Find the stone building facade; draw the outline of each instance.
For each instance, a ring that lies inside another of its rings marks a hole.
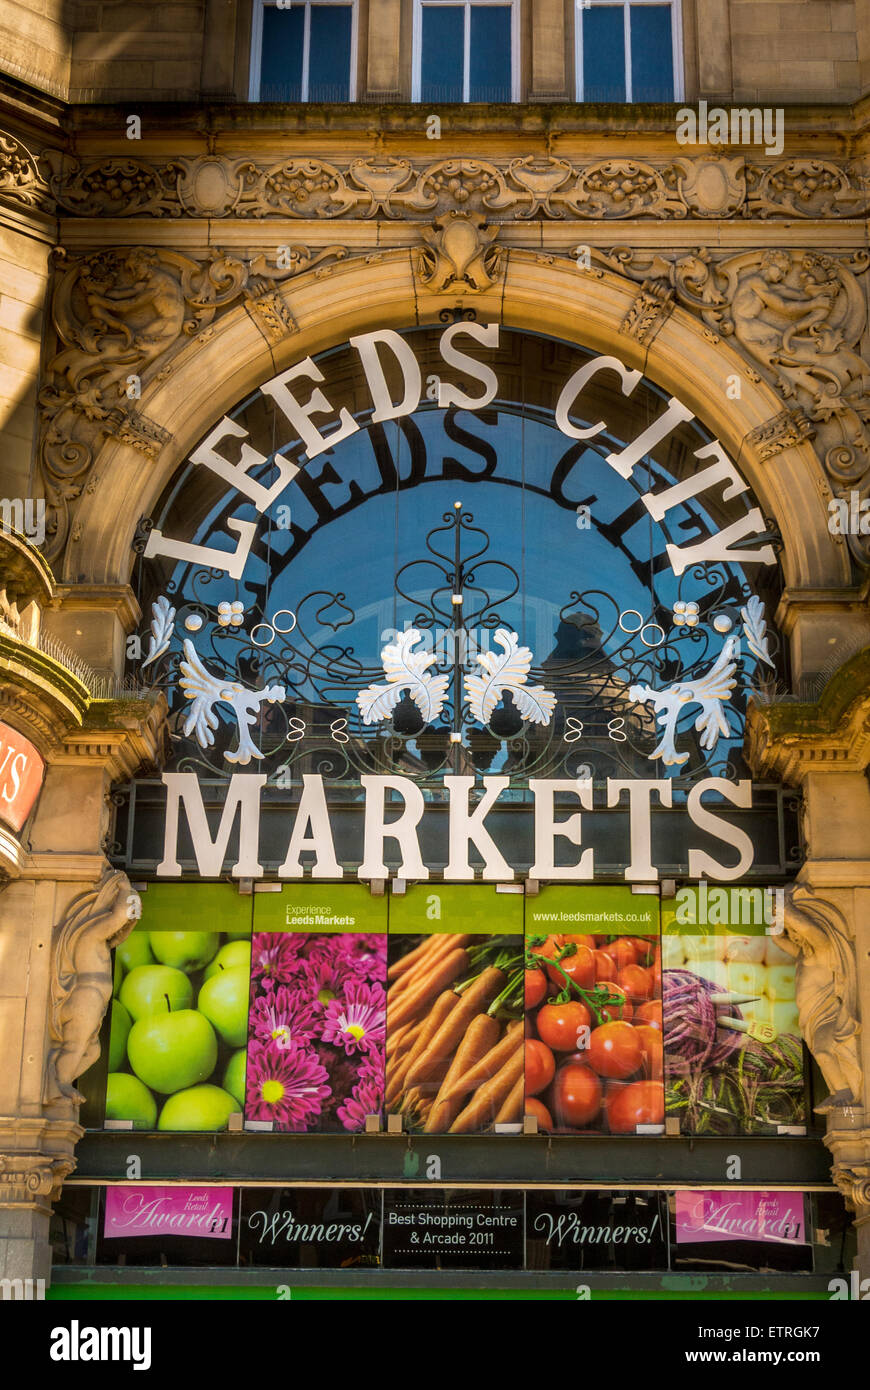
[[[252,0],[171,0],[154,8],[115,0],[7,0],[0,22],[0,491],[12,506],[0,537],[0,721],[36,749],[46,768],[40,796],[22,828],[0,823],[0,1277],[49,1277],[48,1217],[83,1136],[72,1080],[92,1055],[110,989],[107,951],[134,921],[135,891],[107,856],[113,787],[162,766],[167,747],[164,697],[124,683],[128,639],[145,621],[131,583],[137,529],[204,434],[264,381],[356,334],[469,319],[560,339],[618,359],[680,399],[723,443],[780,539],[784,586],[775,619],[791,659],[789,688],[749,709],[746,751],[755,776],[801,793],[804,848],[788,930],[808,965],[836,935],[849,967],[817,981],[804,1039],[837,1075],[837,1056],[857,1059],[861,1086],[838,1085],[825,1136],[834,1182],[857,1220],[860,1274],[870,1276],[870,1030],[870,756],[870,538],[860,524],[870,468],[870,0],[682,0],[674,102],[578,104],[576,31],[583,11],[568,0],[524,0],[516,6],[513,75],[519,99],[497,103],[414,101],[416,21],[412,0],[360,0],[354,8],[353,101],[274,103],[251,100]],[[783,140],[776,152],[749,138],[750,116],[721,142],[678,141],[679,109],[783,108]],[[840,498],[847,524],[831,526]]]

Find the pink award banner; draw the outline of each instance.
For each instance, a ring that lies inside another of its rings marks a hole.
[[[799,1245],[806,1244],[803,1196],[799,1193],[760,1191],[709,1190],[705,1191],[676,1191],[676,1237],[679,1244],[730,1240],[769,1241]]]
[[[126,1186],[107,1188],[104,1228],[104,1237],[109,1238],[173,1235],[230,1240],[232,1233],[233,1190],[229,1187]]]

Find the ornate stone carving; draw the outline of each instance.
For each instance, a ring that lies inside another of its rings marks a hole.
[[[862,1073],[857,1042],[860,1026],[857,1020],[857,969],[854,947],[841,914],[832,904],[816,898],[808,887],[798,884],[785,889],[784,934],[777,940],[780,947],[796,958],[795,991],[802,1034],[818,1064],[832,1093],[815,1107],[817,1112],[828,1112],[838,1107],[861,1103]]]
[[[866,272],[870,259],[866,251],[836,256],[761,248],[718,259],[707,249],[669,256],[618,245],[602,257],[609,267],[645,285],[655,281],[672,287],[677,303],[700,316],[712,331],[732,341],[790,406],[784,429],[794,443],[812,433],[835,491],[847,492],[863,483],[870,470],[870,366],[860,354],[859,345],[866,326],[867,309],[856,275]]]
[[[870,1163],[854,1165],[845,1165],[834,1163],[831,1172],[832,1179],[848,1205],[866,1221],[870,1219]]]
[[[283,217],[313,219],[399,217],[432,219],[453,208],[509,218],[597,219],[714,217],[815,218],[858,217],[866,214],[870,199],[860,164],[813,159],[782,159],[748,164],[742,155],[720,158],[703,156],[643,161],[637,159],[575,160],[544,154],[489,160],[450,158],[424,164],[406,158],[354,157],[343,163],[313,157],[265,161],[209,155],[159,160],[112,156],[83,162],[53,153],[50,189],[59,206],[73,216]]]
[[[425,288],[432,293],[466,293],[492,288],[501,262],[502,252],[492,245],[498,234],[498,228],[488,228],[482,214],[452,211],[436,219],[432,227],[423,230],[422,235],[425,245],[418,253],[418,275]]]
[[[38,1153],[19,1152],[10,1154],[0,1153],[0,1203],[7,1205],[37,1206],[46,1208],[58,1198],[63,1181],[76,1166],[74,1157],[51,1157]]]
[[[761,462],[766,461],[788,448],[814,436],[815,432],[814,426],[801,409],[784,410],[750,432],[746,440],[753,446]]]
[[[112,971],[111,950],[125,939],[141,912],[141,899],[133,893],[126,873],[107,870],[100,885],[75,898],[53,936],[49,1033],[51,1045],[46,1065],[44,1099],[46,1104],[83,1099],[72,1083],[99,1057],[98,1032],[112,993]]]
[[[45,553],[53,559],[62,551],[70,532],[70,508],[85,486],[101,438],[110,433],[153,460],[171,437],[132,404],[146,382],[162,379],[171,369],[171,358],[188,340],[205,341],[216,313],[243,297],[268,341],[276,342],[295,329],[294,320],[275,289],[280,283],[348,253],[343,246],[331,246],[313,253],[298,245],[286,248],[286,264],[270,265],[262,253],[237,256],[215,251],[203,262],[170,250],[135,247],[73,259],[60,252],[61,276],[54,295],[53,320],[62,347],[49,362],[39,400],[44,412],[40,459],[49,512]]]
[[[37,159],[21,141],[7,132],[0,131],[0,197],[46,211],[50,210],[52,202],[47,183],[40,172]]]
[[[643,282],[641,291],[630,307],[620,327],[620,332],[635,339],[642,345],[648,344],[657,334],[673,310],[673,290],[655,280]]]

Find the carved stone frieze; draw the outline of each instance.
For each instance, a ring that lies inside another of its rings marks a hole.
[[[652,282],[672,289],[677,304],[699,316],[717,337],[729,340],[783,399],[787,409],[756,432],[766,458],[812,434],[834,491],[842,494],[866,484],[870,473],[870,365],[861,355],[860,344],[866,328],[868,310],[857,277],[868,269],[870,258],[865,251],[835,255],[779,249],[758,249],[717,257],[703,247],[687,254],[640,251],[619,245],[601,256],[604,264],[648,288]]]
[[[345,247],[331,246],[310,254],[304,246],[280,247],[277,262],[272,266],[263,254],[235,255],[216,251],[201,261],[171,250],[133,247],[73,258],[59,252],[60,274],[53,300],[53,321],[61,349],[49,361],[39,399],[43,411],[40,462],[48,504],[46,554],[51,560],[61,552],[71,532],[71,508],[88,483],[88,476],[102,438],[111,434],[154,460],[171,436],[134,406],[146,383],[163,379],[171,371],[173,357],[188,341],[204,342],[217,313],[243,299],[269,342],[277,342],[296,327],[276,288],[284,281],[346,254]]]
[[[376,155],[336,162],[313,157],[269,161],[208,155],[161,160],[115,156],[83,161],[55,154],[49,185],[60,210],[74,216],[338,219],[342,217],[432,219],[451,209],[482,212],[489,220],[533,218],[615,220],[637,217],[674,218],[696,217],[831,218],[864,216],[870,205],[870,193],[858,163],[801,158],[749,162],[744,156],[719,157],[707,155],[643,161],[633,158],[576,160],[545,154],[489,160],[451,158],[430,162]]]
[[[47,182],[40,171],[38,160],[21,140],[8,133],[0,131],[0,198],[43,211],[50,211],[54,205]]]
[[[816,429],[800,408],[791,410],[784,410],[750,432],[747,437],[747,442],[752,445],[761,461],[766,461],[792,446],[814,436]]]

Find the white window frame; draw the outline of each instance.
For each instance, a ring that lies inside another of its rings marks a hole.
[[[583,11],[598,5],[623,6],[626,92],[625,104],[633,103],[631,60],[630,27],[630,5],[668,3],[671,12],[673,76],[674,80],[674,102],[683,102],[684,96],[683,49],[681,11],[680,0],[575,0],[575,64],[576,98],[578,103],[584,102],[583,63]]]
[[[463,102],[470,102],[470,34],[472,6],[497,5],[511,9],[511,95],[510,100],[517,103],[520,99],[520,0],[414,0],[412,46],[412,101],[420,103],[422,84],[422,31],[423,9],[450,6],[464,8]]]
[[[351,7],[351,42],[348,102],[356,102],[357,94],[359,0],[290,0],[280,8],[288,10],[304,6],[303,56],[301,101],[305,102],[309,100],[310,28],[312,4],[324,5],[339,4]],[[249,101],[260,102],[263,28],[263,12],[266,7],[276,8],[275,0],[254,0],[249,87]]]

